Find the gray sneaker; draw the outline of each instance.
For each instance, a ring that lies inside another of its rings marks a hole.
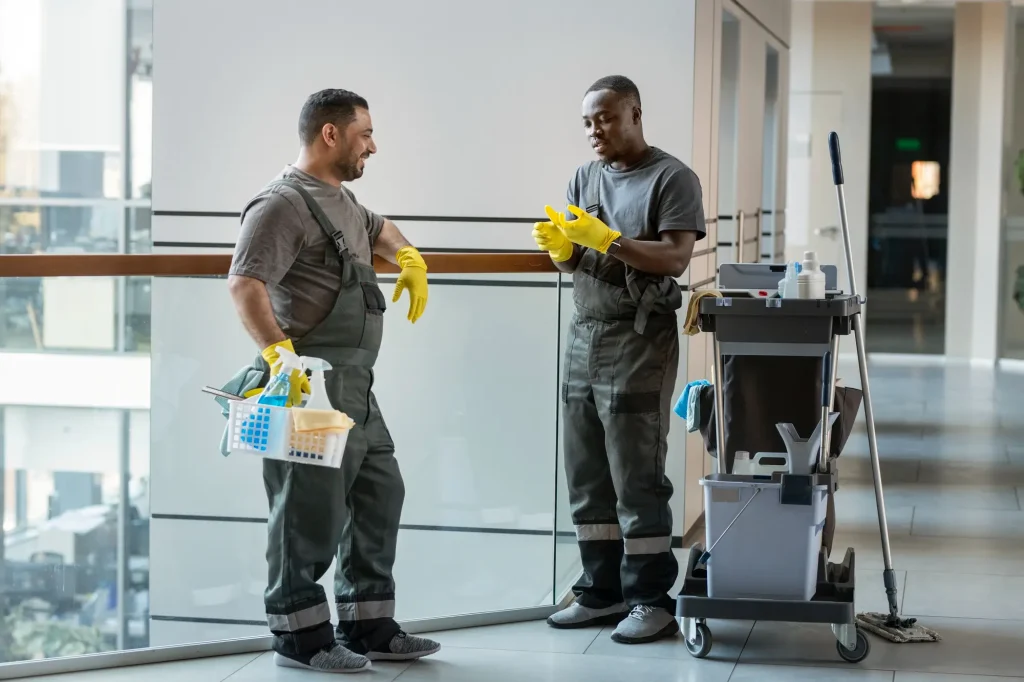
[[[361,672],[370,670],[372,664],[368,658],[350,651],[336,642],[311,654],[288,656],[275,652],[274,659],[276,666],[310,670],[328,673],[340,674]]]
[[[407,634],[403,631],[399,631],[388,644],[380,649],[368,651],[366,657],[371,660],[396,661],[406,661],[418,659],[435,654],[441,649],[441,645],[437,642],[428,639]]]
[[[679,632],[678,620],[666,609],[640,605],[633,608],[628,617],[621,622],[611,636],[612,640],[624,644],[638,644],[647,643],[674,636]]]
[[[554,614],[547,619],[547,624],[553,628],[562,629],[572,629],[603,625],[616,625],[627,615],[628,607],[623,602],[604,609],[596,609],[584,606],[576,601],[565,609]]]

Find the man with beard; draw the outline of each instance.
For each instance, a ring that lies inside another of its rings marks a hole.
[[[230,271],[229,289],[244,325],[262,352],[255,365],[269,378],[277,371],[278,347],[328,361],[334,370],[327,373],[327,390],[332,406],[357,422],[350,434],[340,469],[264,459],[264,481],[269,503],[268,544],[269,584],[264,597],[277,665],[336,673],[368,670],[371,660],[411,660],[438,652],[439,644],[403,633],[395,620],[395,588],[392,573],[405,490],[392,441],[372,391],[373,367],[380,347],[385,303],[372,266],[374,253],[402,267],[392,301],[409,291],[408,320],[415,323],[427,303],[427,266],[418,251],[408,243],[394,223],[363,207],[343,184],[361,178],[366,160],[376,151],[368,103],[353,92],[333,88],[310,95],[298,119],[301,148],[298,159],[254,197],[243,211],[241,232]],[[339,620],[337,632],[332,628],[326,594],[318,582],[336,558],[334,588]],[[310,386],[304,373],[293,372],[290,404],[299,404]]]

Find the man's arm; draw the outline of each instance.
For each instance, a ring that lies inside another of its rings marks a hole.
[[[277,322],[271,304],[265,283],[257,279],[239,275],[231,275],[228,280],[229,291],[243,325],[260,349],[268,348],[287,339]]]
[[[385,218],[383,221],[383,225],[374,243],[373,252],[393,264],[397,264],[396,254],[401,249],[412,245],[403,235],[395,223],[390,220]]]
[[[261,196],[251,203],[243,215],[241,230],[229,273],[228,288],[239,315],[246,329],[261,350],[287,339],[276,320],[267,291],[267,283],[279,283],[293,265],[304,243],[304,231],[298,209],[282,194],[276,192]]]
[[[663,275],[678,277],[683,275],[689,264],[697,237],[697,233],[693,231],[672,230],[660,233],[660,241],[642,241],[625,238],[619,238],[620,248],[614,255],[618,259],[640,271],[654,275]]]

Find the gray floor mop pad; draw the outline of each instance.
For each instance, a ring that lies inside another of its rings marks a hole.
[[[897,643],[936,642],[941,641],[941,637],[936,631],[918,624],[914,618],[897,618],[881,613],[870,612],[858,614],[856,618],[857,625],[861,628],[887,640]]]

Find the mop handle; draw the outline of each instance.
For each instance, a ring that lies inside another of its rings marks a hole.
[[[833,178],[837,190],[840,212],[841,230],[844,242],[844,248],[851,295],[860,300],[855,277],[850,234],[846,207],[844,187],[844,173],[842,163],[839,139],[837,132],[831,132],[828,139]]]
[[[750,499],[746,503],[740,510],[724,530],[719,537],[708,549],[705,553],[705,555],[710,555],[719,542],[722,540],[746,509],[762,490],[762,488],[756,488]]]

